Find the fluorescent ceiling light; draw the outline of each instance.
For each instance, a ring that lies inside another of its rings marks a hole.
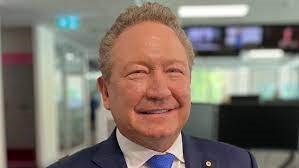
[[[213,5],[193,6],[183,6],[179,7],[178,12],[179,17],[185,18],[192,17],[238,17],[243,17],[247,15],[249,11],[249,6],[246,4],[233,4],[231,5]]]
[[[243,59],[247,60],[252,59],[279,59],[283,57],[284,57],[284,51],[281,49],[253,49],[251,50],[245,51],[241,54]]]

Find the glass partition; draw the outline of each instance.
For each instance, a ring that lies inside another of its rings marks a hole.
[[[57,42],[56,48],[57,52],[56,66],[56,89],[57,91],[56,98],[58,106],[59,138],[60,149],[63,153],[74,149],[83,145],[86,145],[89,140],[88,113],[89,115],[88,106],[88,88],[86,76],[88,65],[87,56],[83,49],[79,46],[75,44],[71,43],[66,40]]]

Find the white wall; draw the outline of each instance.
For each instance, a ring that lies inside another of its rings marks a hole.
[[[36,130],[37,134],[36,138],[37,146],[37,161],[39,167],[45,167],[56,160],[59,156],[58,133],[58,126],[57,109],[55,99],[55,82],[54,78],[55,70],[55,39],[54,32],[45,25],[37,25],[34,29],[34,56],[33,60],[34,64],[34,82],[35,86],[36,122]]]
[[[3,89],[2,80],[2,59],[0,59],[0,167],[6,168],[6,154],[5,141],[4,124],[4,119],[3,114],[4,116],[3,102],[2,87]],[[1,43],[1,39],[0,42],[0,58],[2,58]],[[0,40],[1,38],[1,17],[0,19]]]

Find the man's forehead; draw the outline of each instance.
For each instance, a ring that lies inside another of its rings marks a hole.
[[[149,35],[148,40],[145,41],[144,44],[146,47],[151,47],[149,48],[156,47],[159,45],[159,44],[161,40],[161,36],[159,36],[154,34],[150,36]]]

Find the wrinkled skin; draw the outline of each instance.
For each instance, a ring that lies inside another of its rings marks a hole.
[[[98,78],[98,83],[101,90],[105,108],[110,109],[117,126],[121,133],[129,139],[145,147],[158,151],[165,151],[172,145],[186,122],[188,118],[190,109],[190,73],[187,56],[185,49],[172,29],[160,23],[148,22],[142,22],[126,29],[116,40],[112,49],[111,56],[112,67],[111,68],[111,75],[109,79]]]

